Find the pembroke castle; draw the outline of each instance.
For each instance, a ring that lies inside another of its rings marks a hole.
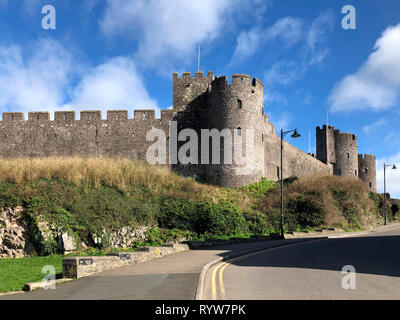
[[[156,119],[154,110],[135,110],[133,119],[128,118],[128,110],[119,110],[107,111],[107,116],[104,120],[100,111],[81,111],[78,121],[74,111],[62,111],[54,113],[54,120],[50,120],[50,112],[29,112],[27,121],[21,112],[5,112],[0,123],[0,157],[6,158],[27,157],[41,157],[94,156],[123,157],[145,161],[148,148],[153,142],[147,141],[146,136],[151,129],[156,128],[163,130],[168,140],[175,138],[170,135],[170,122],[176,120],[178,131],[189,127],[199,133],[201,129],[231,130],[233,134],[250,129],[254,129],[254,168],[250,174],[238,175],[235,169],[239,164],[234,163],[226,164],[203,164],[183,163],[166,164],[183,176],[194,177],[201,181],[221,186],[238,187],[257,181],[264,177],[271,180],[280,180],[280,139],[264,110],[264,88],[261,81],[244,74],[234,74],[229,82],[225,76],[217,77],[211,72],[206,75],[197,71],[194,76],[186,72],[180,77],[178,73],[173,73],[173,109],[161,110],[161,117]],[[291,176],[301,176],[312,173],[358,177],[368,185],[371,191],[376,191],[376,165],[375,156],[370,154],[358,154],[356,135],[349,133],[343,133],[331,126],[316,127],[316,154],[308,154],[284,141],[283,178]],[[221,136],[220,149],[222,158],[225,151],[224,142]]]

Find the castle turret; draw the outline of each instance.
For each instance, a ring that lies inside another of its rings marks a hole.
[[[338,175],[358,177],[358,158],[357,143],[357,139],[356,135],[348,133],[340,133],[340,130],[335,130],[335,144],[336,162],[334,165],[334,174]]]
[[[207,174],[212,183],[233,187],[245,185],[259,180],[265,175],[263,139],[264,107],[264,89],[262,83],[257,79],[251,80],[250,75],[238,74],[232,75],[232,84],[228,84],[225,76],[217,78],[212,82],[208,97],[207,110],[208,128],[221,131],[225,129],[229,130],[233,139],[232,164],[223,163],[225,152],[224,145],[221,143],[220,154],[221,165],[216,165],[208,166]],[[240,147],[234,142],[242,141],[242,155],[246,156],[250,154],[250,145],[247,144],[247,138],[252,136],[251,143],[254,147],[254,156],[251,160],[252,163],[246,163],[252,167],[251,174],[241,174],[237,169],[245,167],[239,163],[235,158],[235,150],[238,151]]]
[[[333,126],[323,125],[323,128],[317,127],[316,130],[316,158],[323,162],[327,164],[332,164],[336,163],[336,158],[335,135],[335,130]]]
[[[359,175],[360,179],[366,183],[371,191],[376,192],[376,159],[374,155],[370,154],[359,154],[358,157],[358,165]]]

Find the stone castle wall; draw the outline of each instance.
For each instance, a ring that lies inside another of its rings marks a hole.
[[[215,77],[211,71],[206,76],[201,72],[197,72],[193,78],[190,73],[184,73],[181,78],[177,73],[173,73],[173,109],[161,110],[161,118],[155,118],[155,110],[134,110],[134,117],[130,119],[126,110],[107,111],[107,119],[102,119],[101,111],[81,111],[80,120],[76,120],[75,112],[71,111],[56,112],[52,121],[48,112],[30,112],[26,121],[23,113],[3,113],[3,119],[0,123],[0,157],[7,158],[25,157],[76,156],[98,156],[125,157],[138,160],[146,160],[146,152],[153,141],[146,142],[146,135],[153,128],[161,129],[167,138],[167,143],[175,137],[170,136],[169,126],[171,121],[176,121],[178,133],[187,128],[193,129],[199,134],[198,160],[202,159],[201,140],[201,129],[229,129],[231,136],[243,134],[242,138],[245,142],[246,129],[254,129],[254,150],[255,160],[253,173],[248,175],[236,175],[236,169],[241,166],[236,163],[226,164],[198,164],[166,163],[174,170],[185,176],[190,176],[206,182],[222,186],[237,187],[257,181],[262,177],[274,180],[280,180],[280,138],[264,111],[264,87],[260,80],[243,74],[234,74],[231,82],[225,77]],[[339,133],[332,127],[317,130],[317,157],[307,154],[293,146],[288,142],[284,141],[284,178],[291,176],[301,176],[314,173],[333,175],[333,168],[345,161],[341,158],[347,149],[351,149],[351,165],[346,171],[358,170],[357,152],[355,162],[352,146],[357,150],[357,140],[347,139],[348,135]],[[224,159],[224,139],[220,139],[220,157]],[[178,140],[178,149],[187,142]],[[244,143],[243,153],[247,147]]]

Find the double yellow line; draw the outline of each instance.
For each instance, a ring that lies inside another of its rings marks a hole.
[[[217,291],[216,279],[218,271],[219,284],[221,300],[225,300],[225,289],[223,279],[223,273],[226,268],[234,262],[242,260],[256,255],[261,254],[267,251],[271,251],[279,249],[303,244],[307,243],[310,241],[304,241],[290,244],[285,244],[281,246],[273,247],[268,248],[257,251],[234,258],[230,259],[225,262],[219,263],[214,269],[212,275],[212,300],[218,300]],[[310,242],[315,243],[326,239],[317,239]]]
[[[217,300],[218,296],[217,295],[217,287],[216,283],[217,273],[219,272],[218,276],[219,280],[219,288],[220,288],[219,292],[222,300],[226,299],[225,298],[225,289],[223,279],[223,273],[226,268],[231,264],[236,261],[242,260],[255,255],[260,254],[266,251],[273,249],[274,248],[268,248],[263,250],[243,255],[242,256],[230,259],[225,262],[222,262],[217,265],[214,269],[212,275],[212,298],[213,300]]]

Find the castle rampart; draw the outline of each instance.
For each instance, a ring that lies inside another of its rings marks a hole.
[[[167,165],[182,175],[194,177],[200,180],[222,186],[237,187],[257,181],[262,177],[274,180],[280,180],[280,139],[264,110],[264,87],[260,80],[244,74],[234,74],[228,83],[226,76],[216,77],[209,71],[206,77],[202,72],[198,72],[193,76],[189,73],[184,73],[181,78],[177,73],[173,73],[173,109],[161,110],[161,117],[156,119],[154,110],[134,110],[133,118],[129,118],[127,110],[109,110],[103,120],[101,111],[91,110],[81,111],[79,121],[74,111],[57,111],[54,115],[54,120],[50,120],[50,112],[29,112],[26,120],[23,112],[5,112],[0,123],[0,157],[7,158],[26,157],[77,156],[100,156],[123,157],[145,161],[147,151],[154,141],[146,141],[146,136],[151,129],[161,129],[168,142],[172,139],[170,129],[171,120],[176,122],[177,132],[189,128],[195,130],[199,138],[197,159],[201,159],[201,135],[202,129],[222,131],[227,129],[233,139],[241,136],[242,144],[242,156],[247,155],[249,150],[246,138],[251,136],[248,130],[253,129],[254,160],[252,173],[238,174],[236,169],[244,167],[235,161],[223,164],[203,163],[169,163],[169,149],[166,147]],[[342,133],[330,126],[317,127],[317,156],[307,154],[284,141],[284,178],[291,176],[300,176],[316,173],[330,175],[334,174],[333,168],[340,169],[343,175],[353,175],[365,167],[369,167],[360,177],[364,180],[372,183],[371,188],[376,187],[374,165],[374,160],[367,155],[361,162],[357,154],[357,140],[354,135]],[[221,161],[225,159],[225,139],[223,135],[219,141]],[[178,149],[188,141],[177,141]],[[232,154],[238,149],[234,143]],[[209,145],[210,151],[214,141],[210,141]]]

